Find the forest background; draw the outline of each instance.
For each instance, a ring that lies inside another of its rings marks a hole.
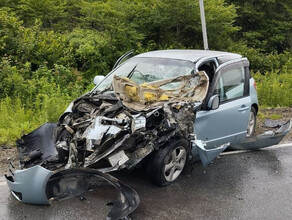
[[[174,48],[193,49],[202,49],[203,47],[198,0],[16,0],[0,0],[0,144],[11,144],[23,134],[31,131],[47,121],[56,121],[72,100],[81,95],[93,87],[93,79],[95,75],[104,75],[108,73],[119,56],[133,48],[136,54],[153,50]],[[261,106],[292,106],[292,0],[204,0],[209,44],[209,49],[240,53],[250,60],[252,73],[257,83],[259,101]]]

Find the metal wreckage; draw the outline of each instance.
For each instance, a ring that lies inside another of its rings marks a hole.
[[[47,123],[36,130],[24,136],[17,141],[21,169],[16,171],[12,165],[10,169],[11,175],[5,177],[13,195],[22,202],[36,204],[50,204],[51,199],[58,200],[73,197],[100,186],[101,182],[108,183],[116,188],[120,193],[120,198],[114,202],[107,219],[121,219],[125,218],[138,207],[140,201],[136,192],[131,188],[108,174],[108,172],[125,168],[130,169],[134,167],[152,152],[162,148],[171,138],[184,138],[189,139],[192,135],[193,127],[196,111],[200,106],[206,95],[209,83],[207,75],[202,71],[194,75],[181,76],[139,85],[128,78],[115,76],[112,84],[113,88],[100,92],[90,92],[74,101],[60,118],[58,123]],[[173,89],[161,89],[168,84],[172,84]]]
[[[59,200],[74,197],[104,184],[108,184],[116,188],[120,194],[119,198],[114,202],[106,219],[127,219],[129,214],[137,208],[140,202],[137,193],[133,189],[106,173],[125,168],[132,169],[152,152],[164,147],[169,140],[184,138],[193,142],[192,150],[198,151],[202,164],[206,165],[230,145],[227,143],[214,149],[205,149],[202,141],[196,139],[193,129],[196,113],[200,108],[208,90],[209,80],[205,72],[198,72],[194,74],[145,83],[139,85],[127,77],[114,76],[112,88],[102,91],[91,91],[74,101],[60,118],[58,123],[47,123],[31,133],[24,136],[17,141],[21,169],[16,171],[12,165],[9,174],[6,178],[12,193],[19,201],[35,204],[50,204],[51,200]],[[261,146],[265,147],[272,140],[279,142],[292,126],[288,123],[280,130],[266,136],[260,136],[245,145],[236,145],[236,149],[245,149],[252,148],[254,142],[261,141]]]

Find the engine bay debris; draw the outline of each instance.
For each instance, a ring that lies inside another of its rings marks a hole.
[[[113,85],[114,91],[106,91],[99,93],[88,93],[74,101],[71,111],[63,114],[57,124],[48,123],[17,141],[20,157],[21,168],[28,168],[36,165],[40,165],[49,170],[56,170],[63,167],[67,168],[86,167],[95,168],[103,172],[108,172],[124,168],[132,168],[153,151],[157,150],[173,137],[182,137],[188,139],[192,131],[196,111],[205,97],[208,89],[208,78],[204,72],[199,72],[196,76],[190,75],[152,82],[139,85],[128,78],[114,77]]]
[[[14,196],[22,202],[42,204],[48,204],[51,198],[56,200],[79,195],[83,192],[93,188],[90,178],[99,178],[107,181],[120,191],[121,197],[108,215],[109,219],[122,219],[136,209],[139,204],[139,198],[136,192],[132,189],[106,173],[124,168],[132,169],[152,152],[158,150],[173,138],[182,138],[189,139],[192,133],[196,112],[200,107],[206,95],[209,84],[207,75],[203,72],[198,72],[197,74],[177,77],[148,83],[144,83],[139,85],[129,78],[114,77],[112,89],[108,89],[101,92],[90,92],[75,100],[60,118],[58,123],[46,123],[34,131],[21,137],[17,142],[21,169],[17,170],[6,177],[9,186]],[[39,187],[33,192],[26,187],[32,182]],[[27,192],[31,192],[28,196]]]

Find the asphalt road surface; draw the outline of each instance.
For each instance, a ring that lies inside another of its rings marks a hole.
[[[292,219],[292,143],[291,146],[276,146],[259,151],[239,152],[228,152],[218,158],[211,164],[205,168],[199,163],[194,164],[179,181],[170,186],[162,188],[156,187],[150,183],[144,173],[140,171],[123,171],[114,175],[135,189],[140,196],[141,204],[130,216],[133,220],[140,219],[279,219]],[[0,219],[6,220],[47,220],[104,219],[110,207],[105,204],[115,197],[116,193],[114,190],[102,189],[85,194],[84,199],[76,198],[63,201],[55,202],[50,206],[42,206],[23,204],[19,202],[11,196],[3,176],[1,174],[0,181]]]

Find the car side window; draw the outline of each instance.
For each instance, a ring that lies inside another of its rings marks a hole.
[[[219,78],[215,87],[214,94],[218,94],[220,98],[220,102],[230,100],[236,98],[242,97],[244,94],[245,73],[245,72],[243,67],[237,67],[239,68],[235,68],[224,71],[224,72]]]

